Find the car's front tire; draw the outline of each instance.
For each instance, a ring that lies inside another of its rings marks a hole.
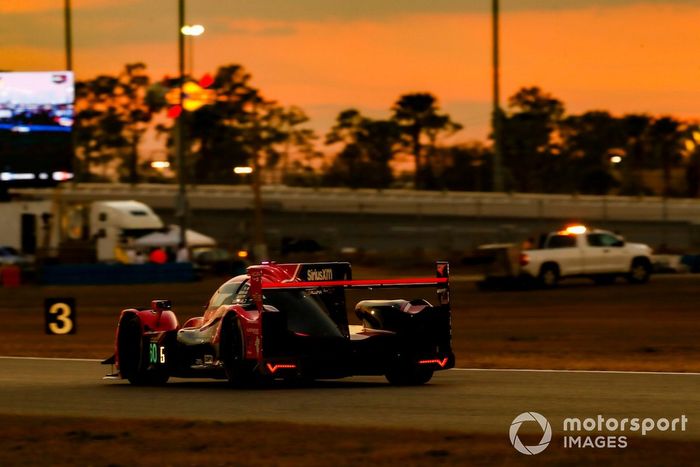
[[[124,317],[119,326],[118,346],[119,352],[119,362],[120,374],[132,384],[140,386],[153,386],[166,384],[170,376],[164,371],[147,371],[146,356],[144,352],[143,339],[140,321],[136,315]]]
[[[220,357],[223,363],[224,372],[229,383],[233,386],[243,386],[252,383],[252,372],[244,358],[245,352],[243,334],[237,317],[229,315],[224,318],[223,327],[221,331],[220,352]]]

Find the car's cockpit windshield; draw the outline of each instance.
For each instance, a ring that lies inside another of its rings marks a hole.
[[[219,307],[223,305],[229,305],[241,302],[241,294],[243,299],[247,296],[248,284],[244,283],[242,287],[240,282],[234,282],[230,283],[227,283],[221,286],[214,294],[211,298],[208,307],[210,309]]]

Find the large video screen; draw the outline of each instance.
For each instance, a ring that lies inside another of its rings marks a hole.
[[[74,78],[72,72],[64,71],[52,72],[0,72],[0,184],[37,185],[52,184],[72,178],[72,161],[73,157],[72,130],[74,118]]]

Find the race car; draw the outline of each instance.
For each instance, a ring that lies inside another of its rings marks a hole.
[[[226,379],[235,386],[276,379],[298,380],[331,379],[359,375],[383,375],[394,385],[419,385],[428,382],[435,371],[453,368],[455,360],[451,344],[451,319],[448,262],[437,262],[437,277],[375,280],[352,280],[351,264],[342,262],[287,264],[264,263],[247,267],[247,274],[231,278],[214,292],[202,316],[191,318],[180,326],[169,300],[153,299],[150,309],[126,309],[121,312],[116,330],[114,355],[103,362],[117,369],[105,378],[127,380],[136,385],[163,385],[170,377]],[[355,312],[362,325],[350,325],[346,308],[346,289],[406,288],[434,287],[438,295],[435,305],[424,299],[363,300],[355,305]]]

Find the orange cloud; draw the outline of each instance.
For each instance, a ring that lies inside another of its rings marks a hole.
[[[376,20],[341,20],[313,21],[253,20],[220,21],[202,36],[194,39],[194,63],[196,72],[213,71],[221,64],[242,63],[253,73],[254,81],[268,97],[309,109],[312,116],[323,120],[322,129],[339,109],[352,105],[377,116],[388,114],[389,107],[401,93],[426,90],[435,93],[455,118],[468,126],[463,136],[484,138],[488,130],[491,83],[490,67],[491,55],[490,16],[486,13],[454,13],[450,14],[414,14]],[[564,101],[571,113],[594,109],[607,109],[616,113],[631,112],[668,113],[686,117],[698,117],[700,71],[695,50],[700,41],[700,29],[696,26],[700,5],[638,5],[557,10],[505,12],[502,18],[502,96],[507,97],[524,85],[538,85]],[[104,73],[116,73],[125,62],[146,61],[155,78],[176,72],[176,41],[96,47],[80,40],[80,23],[76,23],[75,63],[79,78]],[[53,58],[37,50],[3,50],[4,68],[44,69],[59,66],[64,61],[59,50]]]
[[[196,59],[200,65],[240,61],[253,71],[258,82],[270,94],[295,95],[312,104],[321,104],[334,101],[366,103],[388,107],[400,93],[418,90],[429,90],[444,98],[479,98],[489,88],[480,73],[488,64],[489,50],[481,46],[467,46],[467,44],[485,44],[488,40],[488,24],[481,15],[458,16],[409,16],[390,22],[355,21],[295,22],[290,25],[295,30],[295,35],[221,35],[204,39],[196,46],[197,58],[203,50],[217,50],[217,54]],[[261,22],[253,28],[261,31],[266,26]],[[231,26],[235,31],[242,28],[234,21]],[[247,20],[244,25],[250,29],[251,22]]]
[[[595,108],[611,109],[618,112],[644,111],[649,112],[669,112],[687,114],[689,110],[696,109],[699,97],[700,67],[697,61],[695,49],[700,40],[700,31],[697,26],[700,10],[697,6],[652,6],[648,5],[610,9],[594,8],[575,11],[540,13],[522,13],[504,16],[503,24],[503,76],[505,91],[512,92],[521,85],[536,84],[548,90],[564,100],[573,111],[580,111]]]
[[[3,0],[0,3],[0,13],[32,13],[64,9],[64,0]],[[113,5],[122,5],[126,3],[135,3],[140,0],[72,0],[71,5],[73,9],[91,9]]]
[[[400,93],[427,89],[437,94],[445,105],[457,101],[489,101],[491,97],[490,65],[491,57],[490,16],[486,14],[406,16],[386,22],[362,21],[294,22],[289,25],[297,32],[291,36],[233,34],[204,38],[197,48],[198,63],[211,69],[218,63],[241,61],[253,71],[257,82],[270,95],[302,105],[320,106],[334,102],[368,108],[388,108]],[[538,85],[563,100],[572,113],[594,109],[608,109],[616,113],[631,112],[670,113],[686,117],[698,116],[700,69],[695,56],[696,44],[700,43],[700,30],[695,23],[700,14],[700,7],[638,5],[613,8],[587,8],[575,10],[507,13],[502,17],[502,96],[507,97],[526,85]],[[488,112],[482,104],[476,115],[466,110],[457,117],[467,121],[468,135],[484,137],[488,129]],[[265,21],[253,26],[253,30],[265,30]],[[207,50],[217,51],[216,55],[206,55]]]
[[[9,70],[26,71],[41,71],[61,69],[64,67],[65,59],[63,55],[57,54],[52,50],[48,50],[41,48],[22,46],[13,46],[11,47],[4,47],[0,48],[0,55],[4,56],[3,65],[3,69]]]

